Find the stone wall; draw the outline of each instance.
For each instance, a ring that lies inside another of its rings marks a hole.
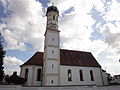
[[[118,86],[68,86],[54,87],[24,87],[17,85],[0,85],[0,90],[120,90],[120,85]]]

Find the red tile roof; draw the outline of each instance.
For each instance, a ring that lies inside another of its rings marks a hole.
[[[90,52],[77,51],[69,50],[61,49],[60,52],[60,64],[62,65],[75,66],[79,66],[94,67],[102,67],[100,65],[93,56]],[[43,52],[36,52],[29,60],[22,65],[22,66],[25,65],[42,65],[43,63]]]
[[[27,65],[42,65],[43,63],[43,52],[36,52],[29,60],[22,65],[20,66]]]

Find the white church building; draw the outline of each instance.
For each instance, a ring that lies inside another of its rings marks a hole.
[[[26,82],[25,83],[26,86],[54,86],[73,85],[107,85],[108,83],[106,73],[104,70],[102,70],[100,65],[91,53],[91,52],[78,51],[72,50],[60,49],[60,39],[59,35],[60,31],[58,29],[58,20],[59,12],[57,8],[53,5],[49,7],[48,6],[46,14],[47,18],[47,22],[45,34],[44,48],[44,52],[37,52],[27,61],[22,65],[20,66],[21,68],[20,76],[24,78],[25,78]]]

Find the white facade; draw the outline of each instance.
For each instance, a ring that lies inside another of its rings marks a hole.
[[[60,70],[60,79],[61,85],[103,85],[102,80],[101,73],[100,70],[102,69],[95,67],[87,67],[73,66],[65,66],[61,65]],[[72,81],[68,81],[68,72],[67,72],[70,68],[72,75]],[[91,81],[90,70],[94,71],[93,72],[94,81]],[[80,80],[80,75],[79,71],[82,70],[83,74],[83,81]]]
[[[101,69],[103,81],[103,85],[108,85],[108,79],[107,76],[108,78],[106,71],[102,70]]]
[[[40,69],[42,71],[42,66],[32,65],[26,65],[28,66],[23,66],[21,67],[21,71],[20,76],[27,79],[27,81],[25,83],[26,86],[41,86],[42,82],[41,81],[37,81],[37,70]],[[28,69],[28,75],[26,76],[25,77],[26,73],[26,69]],[[41,75],[38,77],[42,78],[42,73],[41,71]]]
[[[87,67],[73,66],[69,66],[61,65],[60,68],[60,83],[61,87],[63,85],[99,85],[97,86],[102,85],[108,85],[107,77],[104,76],[102,71],[102,73],[101,74],[102,69],[101,71],[101,68],[95,67]],[[43,81],[37,81],[37,69],[41,69],[42,71],[42,67],[40,66],[32,66],[34,65],[30,66],[32,65],[23,67],[22,68],[21,76],[24,78],[25,78],[25,69],[27,68],[29,70],[28,79],[26,83],[24,83],[28,86],[41,86],[41,82]],[[47,78],[49,82],[47,82],[47,84],[52,85],[51,81],[53,80],[57,82],[58,80],[58,78],[53,75],[49,77],[47,77]],[[72,80],[70,81],[68,81],[68,70],[71,70],[72,78]],[[50,71],[49,73],[53,72],[57,74],[57,71],[58,73],[56,66],[54,70],[56,71],[51,71],[51,68],[48,68],[48,71]],[[80,80],[80,75],[79,71],[82,70],[83,74],[83,81]],[[91,80],[90,71],[91,69],[93,72],[94,81]],[[104,73],[105,75],[105,72]]]

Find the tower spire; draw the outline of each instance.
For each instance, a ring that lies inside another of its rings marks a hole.
[[[59,41],[60,43],[59,37],[58,22],[59,11],[58,10],[56,6],[55,7],[53,3],[52,2],[52,6],[48,7],[47,10],[46,14],[47,18],[47,23],[45,35],[44,53],[44,57],[43,58],[44,62],[43,67],[43,86],[53,86],[60,85],[60,48]]]
[[[52,5],[53,6],[48,7],[47,10],[46,14],[47,18],[47,29],[51,29],[54,30],[52,29],[57,30],[58,28],[58,20],[59,12],[56,6],[55,7],[53,2]]]

